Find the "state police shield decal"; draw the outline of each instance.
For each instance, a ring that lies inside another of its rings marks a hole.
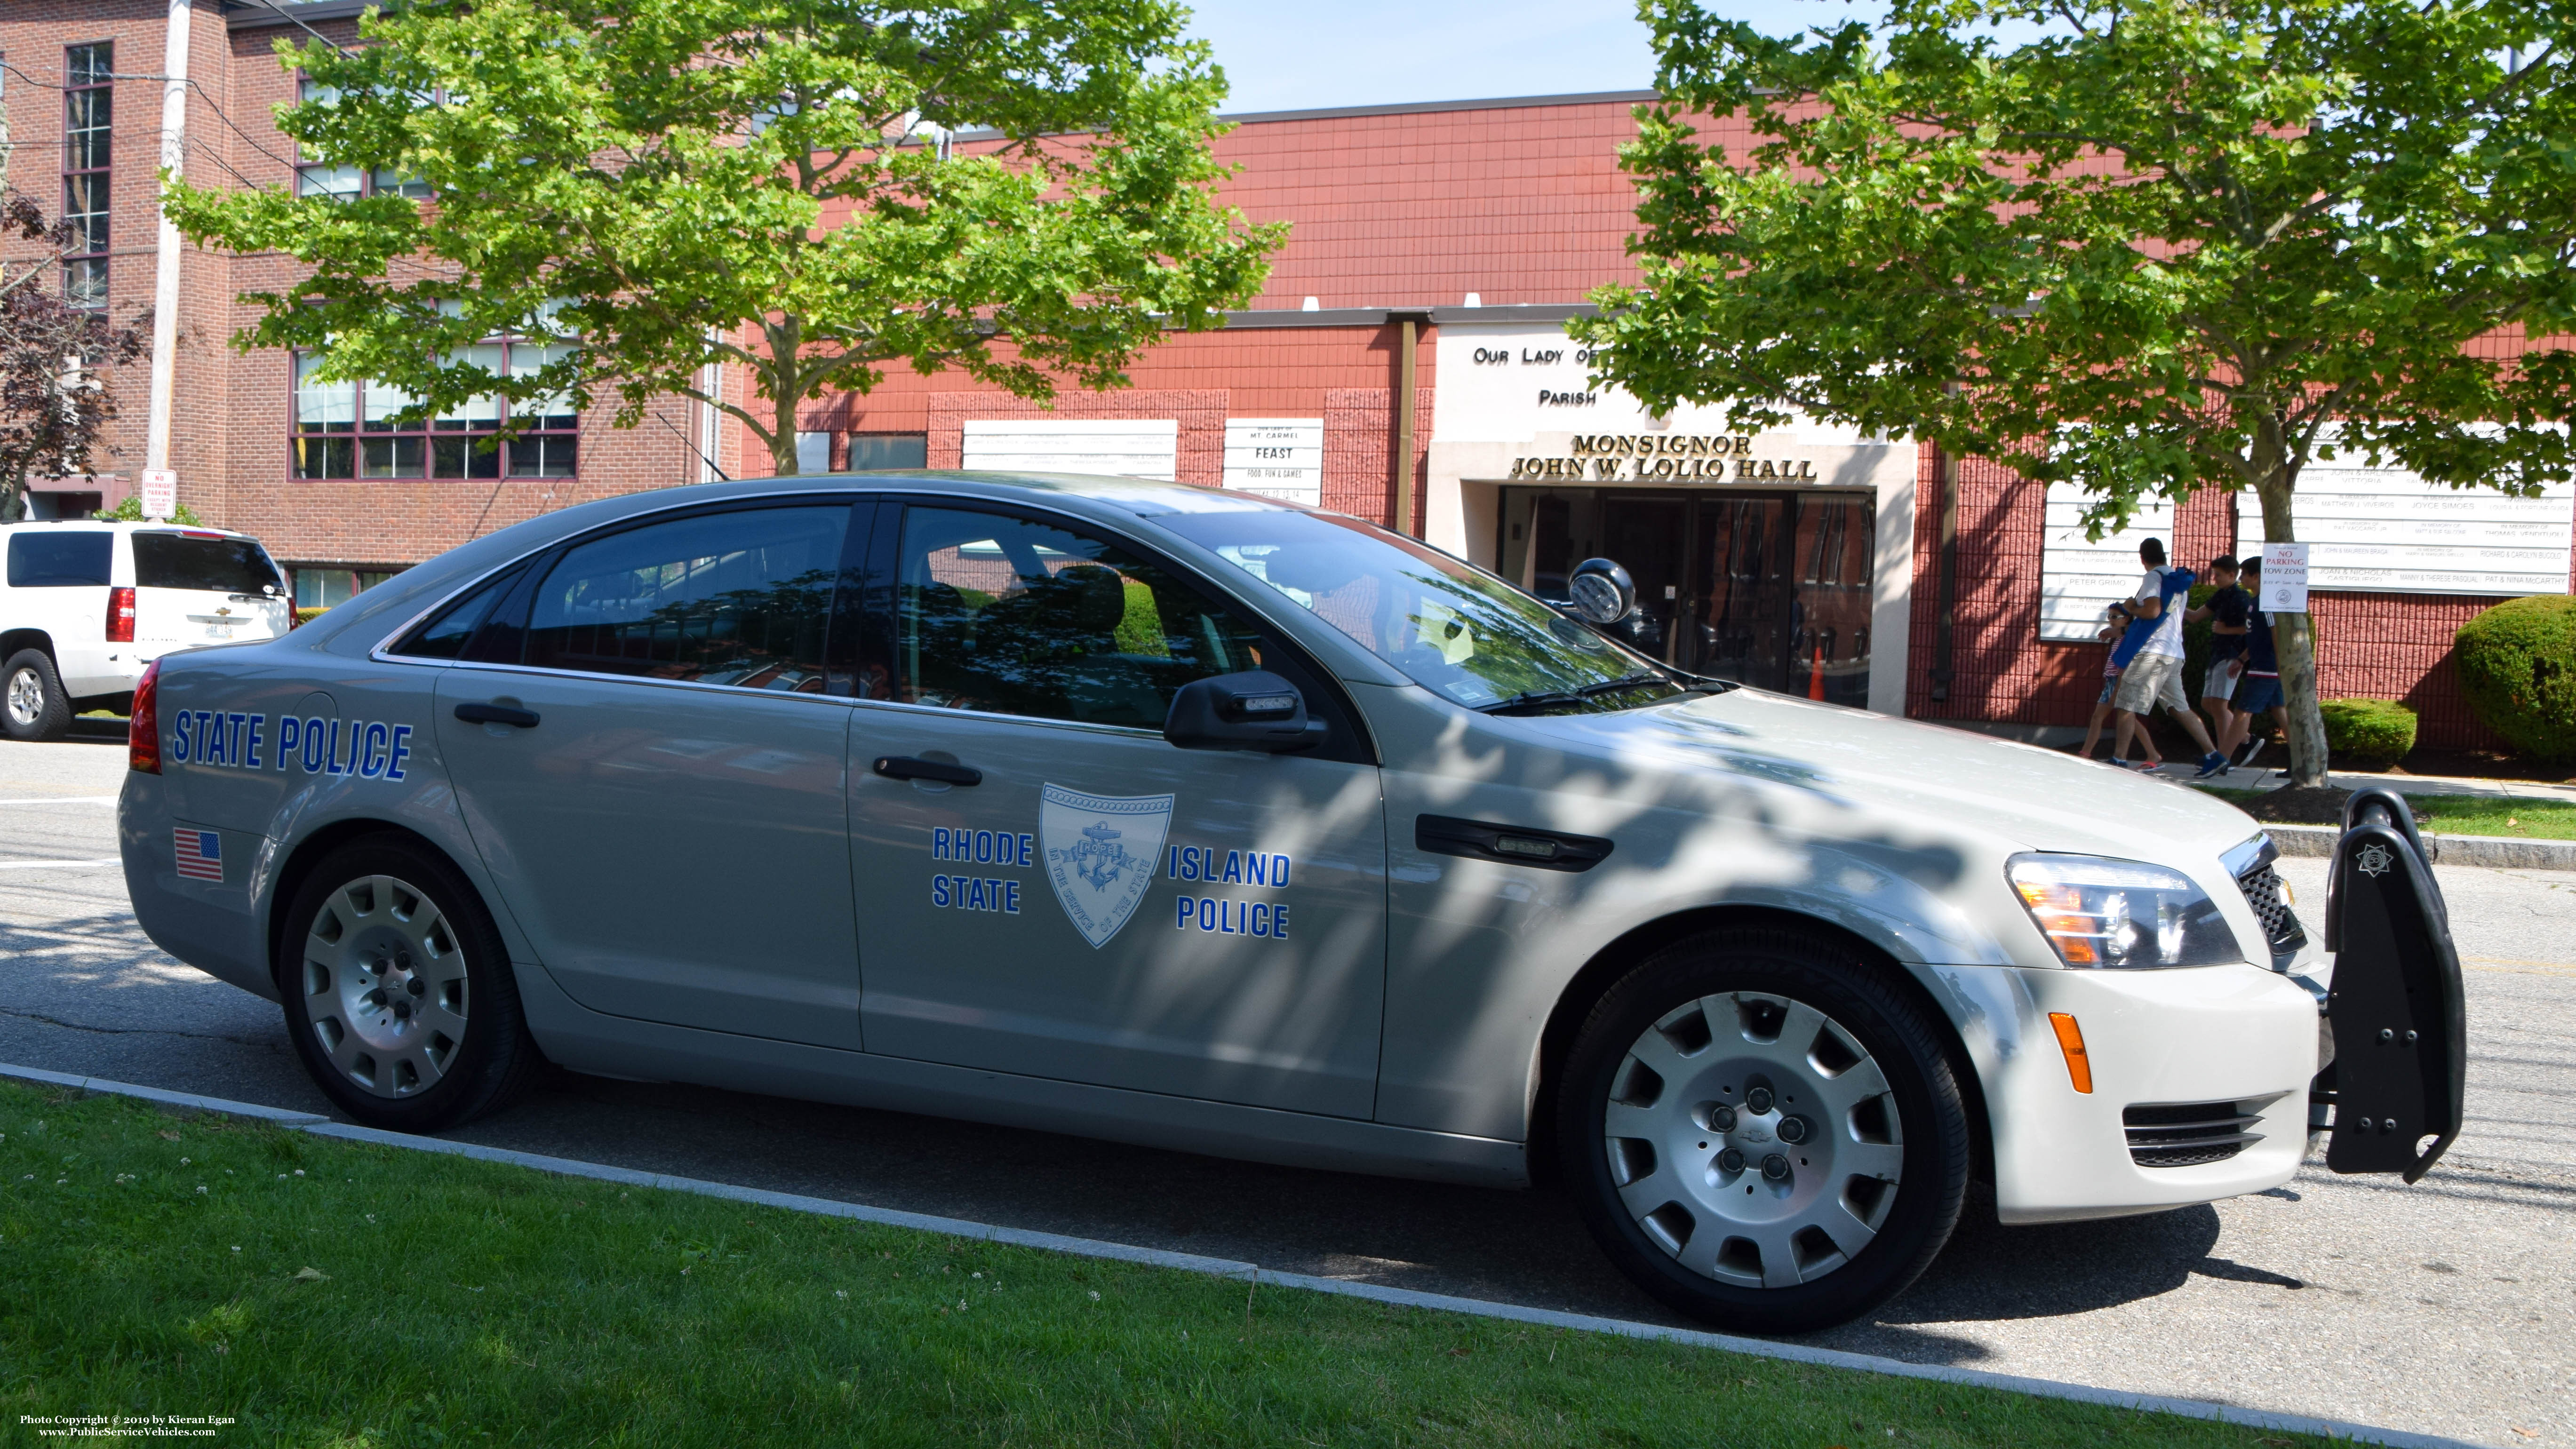
[[[1122,798],[1090,796],[1047,783],[1042,789],[1039,834],[1046,869],[1056,896],[1074,926],[1095,949],[1103,945],[1120,930],[1141,903],[1166,838],[1175,796]]]

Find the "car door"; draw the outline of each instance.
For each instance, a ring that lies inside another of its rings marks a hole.
[[[534,563],[439,679],[436,728],[466,820],[505,901],[554,979],[583,1006],[613,1015],[828,1046],[859,1046],[858,973],[843,806],[850,674],[828,667],[833,604],[854,508],[847,500],[704,511],[594,534]]]
[[[1162,559],[1065,519],[994,509],[914,503],[879,529],[876,653],[886,661],[893,699],[858,703],[851,738],[851,858],[865,939],[863,1018],[869,1051],[1060,1080],[1355,1117],[1372,1112],[1385,963],[1384,825],[1376,771],[1340,690],[1242,612]],[[1331,729],[1326,746],[1295,755],[1176,749],[1159,732],[1173,693],[1189,680],[1259,668],[1291,677]]]

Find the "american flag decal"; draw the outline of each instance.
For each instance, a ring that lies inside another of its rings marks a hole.
[[[218,832],[179,827],[175,832],[177,872],[183,878],[222,883],[223,875]]]

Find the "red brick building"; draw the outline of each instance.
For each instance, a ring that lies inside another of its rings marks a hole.
[[[1821,426],[1731,437],[1711,408],[1657,418],[1585,386],[1586,357],[1561,331],[1591,288],[1629,277],[1630,189],[1615,167],[1637,93],[1244,114],[1218,147],[1240,169],[1226,196],[1254,220],[1293,223],[1264,295],[1219,333],[1175,337],[1140,360],[1125,391],[1065,393],[1051,411],[996,394],[958,375],[893,374],[872,395],[830,398],[804,410],[803,467],[1043,465],[1279,492],[1395,523],[1537,587],[1592,552],[1627,562],[1676,662],[1885,710],[2035,731],[2081,723],[2098,687],[2101,653],[2087,622],[2136,576],[2130,539],[2088,548],[2067,529],[2073,506],[1984,463]],[[767,472],[766,452],[710,408],[672,398],[631,431],[610,428],[606,409],[545,420],[550,431],[482,455],[455,446],[483,417],[403,435],[365,426],[401,399],[298,383],[296,358],[229,345],[257,313],[234,299],[296,279],[285,258],[200,251],[181,244],[157,214],[157,168],[170,163],[195,183],[355,191],[375,179],[298,163],[272,114],[296,94],[272,47],[304,26],[342,44],[356,40],[355,0],[269,6],[208,0],[0,0],[0,99],[9,182],[85,221],[84,251],[63,261],[60,285],[122,317],[154,307],[154,360],[113,380],[122,412],[97,475],[41,481],[35,515],[62,517],[119,501],[149,468],[176,472],[180,499],[208,520],[260,535],[314,603],[532,514],[615,493]],[[2448,668],[2451,631],[2503,593],[2568,590],[2569,491],[2530,504],[2418,502],[2406,478],[2357,474],[2303,484],[2318,500],[2318,602],[2326,692],[2401,698],[2421,709],[2428,744],[2479,742]],[[2193,564],[2239,547],[2238,500],[2213,493],[2145,526]]]

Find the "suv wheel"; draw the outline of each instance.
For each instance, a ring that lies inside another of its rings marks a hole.
[[[70,706],[53,659],[41,649],[25,649],[10,657],[0,675],[0,730],[10,739],[25,741],[49,741],[62,739],[69,729]]]
[[[473,890],[444,860],[399,836],[359,839],[333,853],[307,878],[290,908],[276,966],[288,1029],[308,1072],[339,1107],[365,1125],[410,1132],[442,1130],[496,1109],[526,1089],[542,1059],[526,1027],[499,932]]]
[[[1777,1334],[1825,1328],[1868,1313],[1907,1287],[1937,1255],[1960,1216],[1970,1165],[1969,1127],[1936,1021],[1853,947],[1794,930],[1708,932],[1664,949],[1612,988],[1588,1017],[1568,1061],[1556,1119],[1565,1177],[1590,1230],[1621,1269],[1655,1298],[1690,1316],[1731,1329]]]

